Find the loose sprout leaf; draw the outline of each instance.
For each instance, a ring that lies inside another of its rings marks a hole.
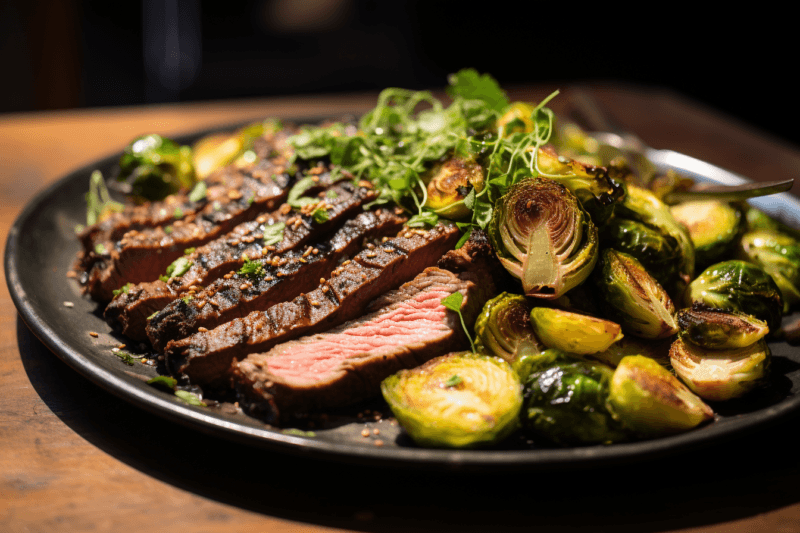
[[[146,382],[147,384],[165,388],[171,391],[174,390],[177,385],[177,379],[167,376],[160,375],[151,379]]]
[[[205,407],[207,405],[195,394],[187,391],[181,390],[175,390],[175,396],[189,405],[193,405]]]
[[[300,208],[308,204],[317,200],[309,198],[303,197],[306,191],[315,186],[318,183],[311,177],[307,177],[300,180],[293,186],[288,195],[287,203],[294,208]]]
[[[263,234],[263,243],[265,246],[269,246],[277,244],[283,240],[284,236],[285,222],[277,222],[277,223],[264,227]]]
[[[94,170],[90,177],[90,187],[89,191],[86,195],[87,209],[87,225],[92,225],[98,222],[106,212],[121,212],[125,207],[118,202],[111,200],[110,195],[104,181],[102,174],[99,170]]]
[[[330,216],[327,209],[321,207],[317,207],[311,214],[312,218],[317,224],[321,224],[330,220]]]
[[[192,260],[191,262],[185,255],[180,257],[167,267],[166,274],[168,278],[179,277],[186,273],[190,268],[193,264]]]
[[[129,366],[133,366],[137,360],[132,355],[126,352],[122,351],[117,351],[119,352],[115,352],[115,355],[120,358],[123,362]]]
[[[282,434],[294,436],[307,437],[316,437],[316,433],[312,431],[304,431],[300,429],[296,428],[288,428],[281,431]]]
[[[199,181],[193,188],[188,195],[188,199],[192,202],[199,202],[205,199],[207,195],[207,184],[203,181]]]

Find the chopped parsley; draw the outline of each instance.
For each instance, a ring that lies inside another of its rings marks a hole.
[[[296,428],[288,428],[283,430],[282,429],[282,434],[294,436],[309,437],[316,437],[316,433],[312,431],[304,431],[300,429]]]
[[[124,285],[118,289],[112,290],[114,298],[120,294],[127,294],[132,287],[134,287],[132,283],[129,282]]]
[[[311,214],[311,216],[316,223],[321,224],[330,220],[330,216],[327,209],[321,207],[317,207]]]
[[[179,277],[186,273],[190,269],[194,262],[190,261],[185,255],[177,259],[167,267],[166,272],[166,277],[168,278]]]
[[[86,217],[87,225],[92,225],[102,220],[105,215],[110,212],[120,212],[124,210],[124,206],[120,203],[112,200],[109,193],[104,180],[102,174],[99,170],[94,170],[90,177],[90,188],[86,195],[87,209],[87,215]]]
[[[177,379],[167,376],[159,375],[147,381],[146,383],[152,385],[162,387],[168,390],[174,390],[177,385]]]
[[[452,375],[446,382],[445,380],[444,386],[448,388],[457,386],[458,385],[463,382],[463,378],[457,375]]]
[[[241,268],[238,272],[239,276],[244,276],[254,280],[258,280],[264,277],[265,273],[263,264],[257,261],[253,261],[245,257],[245,262]]]
[[[174,212],[173,214],[173,218],[178,219],[182,218],[184,215],[184,214],[180,207],[176,207]]]

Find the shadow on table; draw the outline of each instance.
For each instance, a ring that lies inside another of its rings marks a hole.
[[[787,421],[745,436],[670,457],[630,464],[559,471],[476,474],[391,469],[325,462],[252,448],[204,434],[170,422],[131,405],[106,392],[80,376],[51,353],[18,318],[17,336],[23,364],[35,390],[48,406],[68,427],[108,454],[153,477],[206,498],[266,515],[326,526],[369,531],[489,531],[509,530],[570,531],[584,525],[597,532],[657,531],[687,528],[731,521],[800,502],[800,464],[795,460],[799,438],[787,436]]]

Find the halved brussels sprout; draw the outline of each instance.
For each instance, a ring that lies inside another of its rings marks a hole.
[[[476,348],[479,352],[494,355],[502,358],[511,363],[517,360],[519,356],[528,353],[539,353],[545,349],[536,337],[529,319],[529,314],[532,306],[524,296],[503,292],[498,296],[488,301],[484,306],[475,324],[476,342]]]
[[[609,385],[614,371],[604,364],[575,359],[571,361],[567,360],[551,367],[531,373],[525,382],[524,405],[521,415],[523,428],[534,436],[562,445],[579,445],[608,443],[626,440],[627,435],[607,407]]]
[[[680,264],[675,259],[680,256],[680,248],[675,238],[643,223],[628,219],[614,217],[601,228],[600,239],[601,245],[605,248],[612,248],[635,257],[656,280],[664,287],[668,287],[676,281]]]
[[[741,238],[740,245],[742,257],[758,264],[770,274],[780,289],[786,306],[785,312],[793,305],[800,302],[800,242],[789,236],[775,231],[758,230],[746,233]]]
[[[682,432],[693,428],[713,418],[713,410],[667,370],[652,359],[637,355],[624,357],[614,372],[610,387],[609,403],[613,411],[624,425],[642,437],[657,437]]]
[[[188,146],[181,146],[169,139],[156,134],[148,134],[134,139],[124,150],[119,163],[120,168],[119,181],[126,181],[130,186],[132,195],[148,200],[160,200],[182,189],[190,189],[196,180],[192,160],[192,149]]]
[[[557,349],[576,354],[591,354],[604,351],[612,344],[623,337],[620,325],[610,321],[594,317],[552,308],[538,307],[532,310],[530,314],[530,320],[537,337],[549,348]]]
[[[382,394],[400,424],[419,445],[434,447],[462,448],[497,443],[518,428],[522,400],[522,387],[517,375],[506,361],[495,357],[462,352],[438,357],[415,369],[401,371],[385,379],[381,385]]]
[[[630,184],[627,188],[627,193],[622,203],[616,206],[615,214],[621,218],[635,220],[657,229],[665,234],[674,238],[678,245],[678,253],[675,259],[680,273],[687,281],[693,278],[695,269],[695,253],[693,244],[686,228],[673,217],[668,206],[662,202],[651,192]]]
[[[800,241],[800,231],[781,222],[767,215],[761,211],[753,207],[748,206],[745,213],[746,226],[748,231],[764,230],[782,233]]]
[[[699,396],[710,401],[724,401],[740,397],[763,383],[767,377],[771,357],[769,349],[764,339],[743,348],[720,350],[708,350],[681,339],[674,342],[670,352],[672,366],[679,377]]]
[[[543,298],[557,298],[586,279],[596,264],[598,253],[598,238],[597,229],[574,195],[563,186],[550,180],[539,178],[528,178],[514,185],[496,204],[489,228],[489,234],[495,249],[502,264],[513,276],[521,280],[525,295]]]
[[[431,178],[427,185],[427,195],[426,206],[441,216],[456,220],[467,218],[471,214],[471,210],[464,204],[464,200],[473,188],[479,193],[484,187],[484,171],[480,164],[473,160],[457,157],[452,157],[442,164],[435,167],[431,174]]]
[[[762,339],[769,331],[767,323],[752,316],[734,311],[729,312],[705,309],[698,307],[683,309],[678,312],[678,323],[681,329],[681,335],[696,345],[708,349],[729,349],[746,347]]]
[[[675,219],[684,225],[688,230],[695,249],[697,265],[706,266],[716,262],[734,247],[741,228],[741,212],[725,202],[713,201],[699,201],[685,202],[671,207],[670,210]]]
[[[265,120],[267,121],[249,124],[233,133],[224,133],[208,135],[197,141],[193,146],[193,162],[198,179],[204,179],[216,170],[232,163],[242,164],[253,163],[256,156],[251,150],[256,139],[269,133],[273,133],[283,128],[278,120]]]
[[[670,364],[669,355],[669,350],[672,342],[669,338],[656,341],[650,340],[645,341],[633,336],[627,336],[614,343],[607,349],[601,352],[587,355],[587,359],[597,360],[610,366],[616,368],[624,357],[632,355],[640,355],[645,356],[654,360],[662,366],[669,368]]]
[[[539,353],[532,352],[521,354],[519,358],[511,364],[512,366],[524,384],[530,374],[541,371],[561,363],[571,363],[577,360],[583,360],[580,356],[555,349],[547,349]]]
[[[639,337],[654,339],[669,337],[678,331],[674,304],[663,288],[644,268],[640,262],[630,255],[607,248],[601,255],[601,262],[593,276],[593,280],[608,307],[609,318],[622,325],[623,330]]]
[[[525,102],[518,101],[512,103],[501,117],[497,121],[496,125],[498,129],[504,128],[503,135],[507,136],[518,132],[527,133],[534,130],[534,122],[532,116],[535,109],[535,105]]]
[[[689,284],[686,294],[686,306],[700,305],[706,308],[738,311],[766,321],[770,331],[776,331],[780,326],[783,305],[780,290],[771,276],[763,269],[757,265],[737,260],[729,260],[712,265]]]

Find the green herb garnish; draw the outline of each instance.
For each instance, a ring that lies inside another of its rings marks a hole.
[[[183,217],[185,215],[180,207],[176,207],[173,214],[173,218],[175,219],[179,219]]]
[[[463,382],[463,378],[457,375],[452,375],[446,382],[445,380],[444,386],[448,388],[457,386],[458,385]]]
[[[288,193],[287,203],[294,208],[298,209],[310,204],[318,201],[318,199],[304,196],[305,192],[317,185],[318,181],[311,177],[305,177],[297,182]]]
[[[99,243],[95,244],[94,249],[95,253],[99,255],[107,255],[108,253],[107,249],[103,243]]]
[[[263,243],[266,247],[280,243],[284,237],[284,230],[286,226],[284,222],[277,222],[275,223],[264,227],[263,234]]]
[[[473,354],[475,351],[475,347],[464,320],[461,310],[461,306],[463,302],[463,295],[459,292],[455,292],[441,300],[441,303],[448,309],[458,314],[464,331],[470,342]]]
[[[258,280],[262,278],[265,274],[264,268],[263,264],[257,261],[251,261],[245,257],[245,262],[238,272],[239,276],[244,276],[254,280]]]
[[[112,292],[114,297],[118,296],[120,294],[127,294],[129,290],[133,287],[133,284],[129,282],[124,285],[118,289],[113,290]]]
[[[167,278],[179,277],[186,273],[190,269],[194,262],[190,261],[185,255],[180,257],[168,266],[166,270],[166,274]]]
[[[283,430],[282,429],[282,434],[295,436],[308,437],[316,437],[316,433],[312,431],[304,431],[300,429],[296,428],[288,428]]]
[[[330,216],[327,209],[321,207],[317,207],[311,214],[311,216],[316,223],[321,224],[330,220]]]
[[[193,247],[189,247],[191,248],[186,248],[184,251],[184,255],[189,255],[195,252],[197,248]]]
[[[177,385],[177,379],[167,376],[159,375],[147,381],[146,383],[152,385],[162,387],[168,390],[174,390]]]
[[[117,351],[119,352],[114,352],[116,356],[120,358],[122,362],[132,367],[135,363],[137,358],[126,352],[122,351]]]

